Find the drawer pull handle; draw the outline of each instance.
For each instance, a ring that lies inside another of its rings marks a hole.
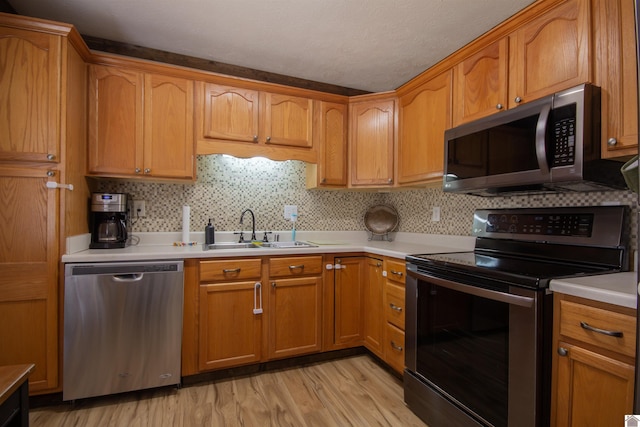
[[[403,272],[399,271],[390,270],[392,271],[390,272],[394,275],[398,275],[397,276],[401,277],[403,276]]]
[[[403,351],[403,347],[398,345],[393,342],[395,341],[390,341],[390,344],[393,349],[397,351]]]
[[[239,273],[241,270],[241,268],[236,268],[232,269],[223,269],[223,273],[227,274],[230,273]]]
[[[402,307],[398,306],[394,305],[396,304],[390,303],[389,305],[391,309],[398,312],[402,312]]]
[[[580,322],[580,324],[583,329],[613,337],[622,338],[623,336],[623,332],[619,331],[611,331],[598,328],[591,326],[585,322]]]
[[[291,270],[298,269],[304,269],[304,264],[300,264],[302,265],[289,265],[289,269]]]

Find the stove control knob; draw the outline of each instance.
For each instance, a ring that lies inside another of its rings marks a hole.
[[[568,350],[566,348],[560,347],[559,347],[557,351],[558,354],[563,357],[568,355]]]

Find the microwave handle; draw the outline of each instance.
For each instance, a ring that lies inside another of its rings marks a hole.
[[[543,174],[549,174],[549,167],[547,162],[546,143],[547,124],[551,108],[550,103],[545,103],[540,112],[540,113],[536,128],[536,141],[535,146],[537,159],[540,169]]]

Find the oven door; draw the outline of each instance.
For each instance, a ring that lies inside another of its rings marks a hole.
[[[550,379],[548,367],[542,363],[547,359],[544,340],[550,340],[550,324],[545,329],[543,305],[544,292],[508,286],[482,287],[417,272],[416,266],[408,264],[407,271],[406,354],[405,399],[410,408],[434,427],[444,425],[539,426],[548,414],[548,391]]]

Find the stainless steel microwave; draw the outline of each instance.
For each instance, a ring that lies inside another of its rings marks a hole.
[[[600,89],[587,83],[493,115],[445,131],[445,162],[443,184],[444,191],[490,196],[538,191],[597,191],[626,188],[620,169],[623,163],[600,158]]]

